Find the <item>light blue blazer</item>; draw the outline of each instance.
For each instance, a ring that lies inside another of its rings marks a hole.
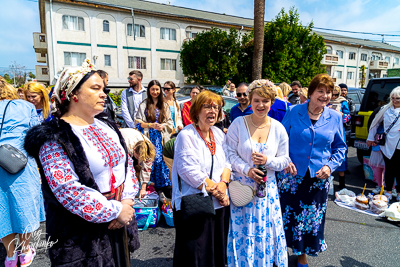
[[[290,158],[296,167],[298,176],[304,176],[309,169],[310,176],[315,177],[317,171],[321,169],[325,164],[330,168],[332,173],[341,165],[345,157],[345,153],[347,148],[344,135],[343,126],[343,120],[341,115],[336,111],[326,107],[318,121],[313,125],[308,114],[307,110],[308,102],[290,107],[282,122],[289,136],[289,154]]]

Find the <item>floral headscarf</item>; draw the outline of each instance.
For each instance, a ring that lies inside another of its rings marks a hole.
[[[67,68],[62,71],[58,79],[54,89],[53,97],[59,101],[59,103],[63,103],[66,100],[70,100],[69,96],[85,75],[91,71],[96,70],[95,66],[89,61],[88,57],[83,63],[81,67],[77,67]]]

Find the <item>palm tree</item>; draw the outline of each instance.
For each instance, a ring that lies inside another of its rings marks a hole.
[[[264,44],[264,22],[265,4],[265,0],[254,0],[254,48],[252,68],[252,80],[261,79],[262,71],[263,52]]]

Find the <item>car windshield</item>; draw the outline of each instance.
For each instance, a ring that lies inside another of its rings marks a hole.
[[[384,82],[380,83],[374,83],[371,88],[370,92],[368,94],[368,98],[366,104],[366,110],[370,111],[382,106],[388,103],[390,99],[390,94],[393,89],[398,86],[399,86],[398,82],[391,83],[389,82]]]
[[[349,98],[353,100],[355,102],[353,103],[359,104],[360,102],[358,96],[356,92],[352,92],[352,93],[349,92],[347,96]]]
[[[230,111],[232,107],[238,103],[236,100],[230,99],[226,99],[225,97],[224,101],[225,99],[225,107],[224,105],[223,110],[229,114],[230,114]]]

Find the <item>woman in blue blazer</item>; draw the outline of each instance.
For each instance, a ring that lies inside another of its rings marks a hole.
[[[292,248],[294,254],[298,255],[298,267],[308,266],[306,255],[317,256],[319,252],[325,251],[327,247],[324,237],[324,227],[328,196],[329,182],[327,178],[342,164],[347,149],[343,132],[343,123],[341,114],[325,106],[330,102],[334,85],[329,75],[325,74],[319,74],[312,79],[309,88],[309,102],[290,107],[282,122],[289,136],[289,154],[291,162],[284,172],[277,176],[286,237],[288,247]]]

